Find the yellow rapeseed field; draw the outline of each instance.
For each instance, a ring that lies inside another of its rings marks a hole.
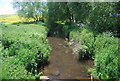
[[[1,22],[5,24],[13,24],[21,22],[31,22],[35,20],[32,18],[27,19],[27,20],[24,18],[20,17],[17,15],[0,15],[0,22]]]

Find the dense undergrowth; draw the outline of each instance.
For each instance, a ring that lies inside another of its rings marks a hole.
[[[119,40],[119,38],[115,37],[110,32],[108,33],[109,32],[100,33],[96,32],[91,29],[89,28],[91,27],[82,27],[82,25],[79,29],[75,29],[70,32],[70,39],[72,39],[77,40],[80,44],[81,45],[77,48],[78,49],[76,50],[80,52],[77,52],[80,59],[84,58],[88,58],[88,57],[94,60],[94,62],[95,68],[89,69],[89,70],[92,74],[94,77],[98,77],[100,79],[116,79],[116,81],[120,79],[120,65],[119,60],[120,56],[119,52],[119,47],[120,43],[118,42]]]
[[[38,73],[37,70],[40,69],[41,55],[42,54],[43,54],[44,60],[44,62],[47,62],[49,57],[51,48],[50,47],[48,44],[48,40],[46,38],[47,34],[47,30],[48,31],[46,27],[42,26],[42,24],[22,24],[10,25],[0,24],[0,28],[2,28],[2,38],[0,39],[2,42],[1,57],[2,55],[2,73],[1,72],[0,74],[2,74],[2,77],[0,78],[5,79],[35,79],[35,77]]]

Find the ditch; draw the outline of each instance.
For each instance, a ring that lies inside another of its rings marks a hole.
[[[87,68],[89,67],[93,67],[93,61],[91,60],[85,60],[79,61],[76,56],[72,53],[72,49],[66,44],[69,43],[62,38],[52,37],[48,37],[49,43],[52,48],[51,54],[49,58],[49,64],[46,66],[45,67],[43,71],[42,70],[43,74],[42,76],[47,76],[51,79],[89,79],[89,80],[91,79],[91,75],[88,73]]]

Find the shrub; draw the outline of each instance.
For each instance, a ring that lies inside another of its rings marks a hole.
[[[96,39],[95,37],[94,48],[95,48],[94,53],[100,52],[99,51],[99,50],[109,47],[109,46],[114,44],[117,45],[118,45],[118,39],[114,37],[107,36],[102,34],[98,35],[97,35]]]
[[[119,51],[120,53],[119,47],[120,43],[118,42],[119,38],[116,38],[111,35],[106,34],[108,35],[101,34],[97,35],[97,33],[90,30],[91,29],[85,28],[80,29],[82,30],[73,30],[70,34],[71,40],[72,38],[74,39],[78,41],[79,41],[80,44],[76,45],[73,49],[75,49],[76,53],[79,53],[79,58],[82,58],[87,56],[94,58],[94,62],[96,67],[95,69],[91,69],[88,71],[92,72],[92,73],[96,78],[96,76],[100,78],[101,79],[107,79],[107,80],[111,79],[115,79],[117,81],[120,79],[120,65],[119,61],[120,57]]]
[[[120,76],[119,77],[120,73],[120,71],[119,67],[120,69],[119,58],[120,58],[119,55],[119,48],[118,50],[119,46],[118,48],[119,41],[118,43],[118,38],[116,38],[108,36],[102,35],[98,35],[96,38],[94,45],[95,51],[94,49],[95,57],[95,63],[97,75],[100,79],[115,79],[113,78],[118,79]]]
[[[119,79],[120,77],[120,67],[119,58],[120,58],[118,50],[118,46],[116,45],[111,45],[108,47],[103,48],[105,49],[98,50],[100,51],[96,53],[95,58],[95,63],[97,75],[100,79]]]
[[[2,31],[2,36],[3,34],[1,41],[2,39],[2,57],[6,59],[8,59],[12,57],[15,59],[12,59],[14,63],[14,65],[13,66],[19,69],[20,67],[20,63],[22,67],[23,65],[23,69],[21,70],[24,70],[26,74],[25,74],[27,78],[26,72],[28,71],[32,73],[32,72],[34,73],[41,59],[41,55],[42,53],[44,57],[44,61],[47,62],[48,60],[48,56],[49,58],[51,48],[50,47],[48,44],[48,42],[46,38],[47,32],[47,31],[46,27],[43,26],[39,24],[19,24],[19,28],[17,25],[2,25],[0,26],[3,30]],[[5,63],[9,62],[7,61],[2,65],[5,66],[6,69],[8,67],[4,65],[6,64]],[[10,68],[12,69],[11,73],[13,72],[14,74],[14,68]],[[24,74],[19,75],[24,78]],[[15,74],[17,73],[16,71]],[[12,63],[11,61],[10,63]]]
[[[1,78],[4,79],[34,79],[34,76],[30,73],[26,72],[28,71],[26,70],[24,65],[22,65],[19,63],[16,64],[15,60],[17,60],[17,59],[13,57],[8,57],[10,58],[3,58],[2,63],[2,73],[0,74],[2,74]]]
[[[81,28],[72,30],[70,33],[70,39],[78,41],[79,44],[80,42],[79,46],[75,47],[76,53],[77,54],[79,54],[80,59],[84,57],[87,58],[85,57],[90,58],[94,58],[93,50],[94,38],[94,33],[91,31],[92,30],[84,27]]]
[[[78,34],[80,34],[79,30],[74,29],[74,31],[73,29],[70,33],[70,39],[73,39],[78,40],[80,35]]]
[[[87,56],[91,58],[95,57],[94,56],[93,53],[93,48],[94,40],[94,36],[93,32],[92,32],[88,29],[83,29],[81,33],[80,34],[80,40],[81,44],[86,46],[87,47],[89,48],[86,50],[88,55]],[[83,50],[84,50],[84,49],[83,48]]]

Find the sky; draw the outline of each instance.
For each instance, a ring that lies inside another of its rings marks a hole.
[[[12,4],[13,0],[0,0],[0,15],[11,14],[16,14],[16,10],[14,9],[13,8],[11,2]]]

